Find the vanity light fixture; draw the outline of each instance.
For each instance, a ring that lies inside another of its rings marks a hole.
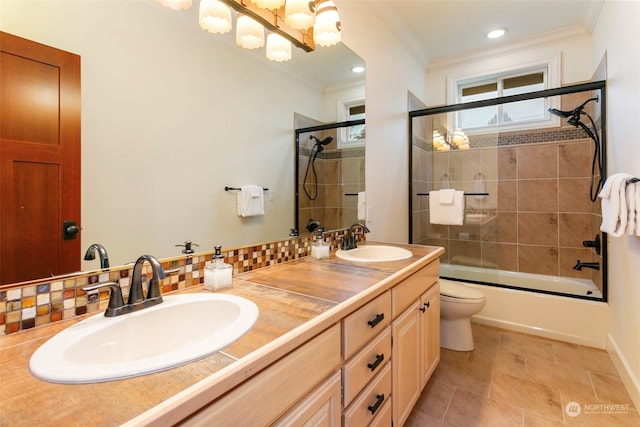
[[[447,134],[446,139],[438,130],[434,130],[432,134],[432,144],[434,148],[438,151],[449,151],[454,148],[461,150],[466,150],[470,149],[469,139],[465,132],[460,129],[456,129],[451,136]]]
[[[213,33],[225,33],[230,31],[232,24],[230,8],[238,12],[242,16],[248,16],[261,25],[271,34],[276,34],[289,41],[289,53],[291,44],[308,52],[315,50],[315,45],[324,46],[331,46],[337,44],[341,39],[341,25],[337,9],[333,0],[200,0],[199,24],[202,28]],[[254,49],[265,44],[259,41],[260,37],[254,40],[244,29],[238,28],[236,32],[236,41],[238,45],[248,49]],[[191,4],[191,0],[155,0],[161,4],[174,10],[187,9]],[[267,52],[267,58],[287,58],[279,60],[287,60],[291,58],[290,54],[276,54]],[[283,44],[280,39],[274,38],[272,44]],[[256,36],[259,31],[255,30]]]
[[[218,0],[201,0],[199,11],[199,23],[201,28],[212,33],[221,34],[229,32],[232,28],[231,11],[227,5]]]
[[[505,35],[508,29],[504,28],[499,28],[490,31],[485,34],[486,37],[490,39],[494,39],[499,38]]]

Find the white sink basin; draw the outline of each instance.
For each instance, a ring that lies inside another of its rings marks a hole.
[[[378,262],[397,261],[407,259],[413,256],[412,252],[403,248],[381,245],[365,245],[349,250],[339,250],[336,252],[336,256],[342,259],[351,261],[368,262]]]
[[[163,303],[140,311],[116,317],[107,318],[101,313],[84,320],[62,331],[43,344],[30,358],[29,369],[34,376],[47,381],[59,383],[86,383],[107,381],[137,376],[168,369],[205,357],[227,346],[247,332],[258,318],[259,309],[254,303],[244,298],[226,294],[198,293],[181,295],[165,296]]]

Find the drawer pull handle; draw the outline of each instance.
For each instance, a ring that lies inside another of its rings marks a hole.
[[[384,313],[378,313],[374,319],[367,322],[371,327],[372,328],[374,327],[384,319]]]
[[[376,412],[384,401],[385,399],[384,394],[380,394],[376,396],[377,398],[376,404],[368,406],[368,410],[370,411],[372,415]]]
[[[376,359],[373,363],[369,363],[367,366],[369,367],[371,371],[373,371],[381,364],[384,359],[384,354],[378,354],[377,356],[376,354]]]
[[[430,302],[425,302],[427,303],[424,303],[422,308],[419,309],[420,311],[424,313],[430,306]]]

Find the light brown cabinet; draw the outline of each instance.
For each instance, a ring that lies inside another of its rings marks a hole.
[[[435,283],[421,298],[420,303],[420,308],[421,314],[420,318],[423,343],[422,348],[422,358],[421,369],[422,377],[421,388],[424,388],[437,366],[440,360],[440,296],[439,292],[440,288],[439,283]]]
[[[341,423],[341,377],[340,372],[337,372],[312,392],[301,402],[274,425],[274,427],[338,427]]]
[[[268,367],[183,421],[184,425],[230,425],[325,426],[402,426],[440,359],[438,260],[435,260],[342,318],[335,324]]]
[[[439,361],[440,355],[440,342],[439,319],[440,315],[439,288],[437,281],[438,267],[437,263],[433,263],[411,276],[392,289],[392,310],[394,314],[392,325],[393,346],[392,353],[393,381],[393,403],[392,408],[394,425],[403,425]]]

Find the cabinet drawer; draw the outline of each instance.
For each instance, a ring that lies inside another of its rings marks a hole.
[[[386,292],[345,318],[343,322],[343,358],[346,360],[353,356],[356,352],[369,342],[391,322],[391,296],[390,292]]]
[[[435,283],[437,282],[439,275],[439,260],[435,260],[404,280],[392,289],[393,318],[397,317],[405,310]]]
[[[388,326],[383,332],[345,364],[343,369],[344,391],[344,407],[348,406],[351,402],[362,389],[377,373],[381,371],[391,358],[391,330]]]
[[[391,364],[387,364],[379,374],[363,391],[354,401],[344,413],[343,420],[343,425],[346,427],[352,426],[356,427],[367,426],[376,418],[380,411],[384,411],[384,405],[390,401],[392,385],[391,380]]]
[[[341,362],[338,348],[340,341],[340,327],[336,324],[244,382],[217,400],[210,403],[181,422],[181,426],[248,426],[261,426],[270,425],[297,402],[303,396],[310,392],[327,377],[338,370]]]

